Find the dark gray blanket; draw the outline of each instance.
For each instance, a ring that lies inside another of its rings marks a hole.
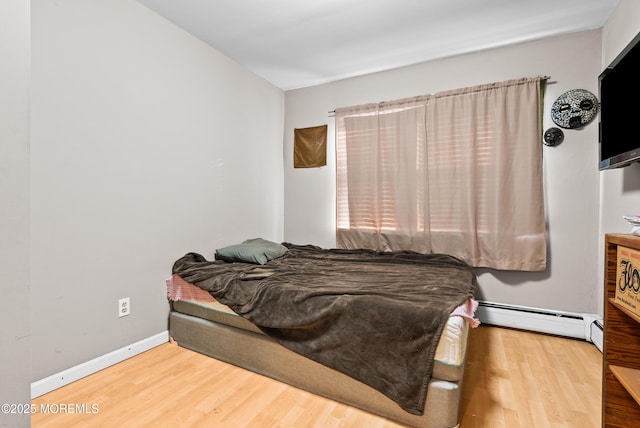
[[[262,265],[208,261],[198,254],[189,253],[175,262],[172,271],[186,281],[209,291],[213,297],[230,307],[287,348],[352,377],[380,391],[412,414],[422,414],[438,341],[451,311],[474,295],[476,284],[474,272],[466,263],[447,255],[426,255],[410,252],[379,253],[366,250],[327,250],[316,247],[285,244],[289,249],[286,255]]]

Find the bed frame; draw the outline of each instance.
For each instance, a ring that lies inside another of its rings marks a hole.
[[[171,310],[169,319],[170,335],[178,345],[316,394],[384,417],[410,426],[432,428],[450,428],[459,426],[460,420],[463,376],[466,356],[453,377],[448,368],[440,369],[434,367],[433,376],[429,384],[424,414],[420,416],[407,413],[397,404],[376,390],[339,372],[324,366],[285,348],[264,334],[254,325],[240,317],[226,317],[211,319],[206,309],[185,301],[171,302]],[[445,380],[441,378],[456,378],[461,380]]]

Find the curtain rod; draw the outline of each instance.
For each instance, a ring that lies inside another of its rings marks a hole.
[[[558,82],[554,81],[550,81],[551,77],[552,76],[545,75],[544,76],[540,76],[539,79],[546,82],[546,84],[554,84]],[[329,115],[335,115],[335,109],[333,110],[328,112]],[[333,116],[328,116],[331,117]]]

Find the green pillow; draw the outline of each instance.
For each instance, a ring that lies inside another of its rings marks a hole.
[[[215,258],[229,262],[240,262],[260,264],[264,264],[268,261],[282,256],[287,252],[287,248],[280,244],[259,238],[246,240],[240,244],[229,246],[216,250]]]

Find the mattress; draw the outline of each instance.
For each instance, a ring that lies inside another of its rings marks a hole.
[[[448,321],[439,341],[436,352],[432,377],[436,379],[455,381],[461,380],[464,372],[464,364],[466,353],[469,324],[462,316],[451,316]],[[197,301],[177,300],[172,302],[172,309],[177,312],[256,333],[263,334],[261,330],[249,321],[238,315],[228,307],[212,299],[207,301]]]
[[[424,408],[424,414],[419,416],[405,411],[396,403],[378,391],[352,378],[287,349],[264,334],[239,328],[171,310],[169,321],[171,337],[182,347],[186,348],[282,382],[292,386],[390,419],[409,426],[425,428],[450,428],[459,426],[462,390],[464,381],[446,381],[432,378],[428,385],[428,393]],[[183,301],[176,306],[185,306]]]
[[[256,325],[268,336],[289,350],[332,368],[372,387],[396,402],[406,411],[418,415],[423,413],[428,383],[433,374],[436,349],[443,330],[452,312],[473,297],[476,288],[475,271],[462,261],[444,254],[422,254],[404,251],[381,253],[369,250],[324,249],[310,245],[297,245],[284,243],[285,253],[262,264],[255,262],[220,260],[211,261],[196,253],[188,253],[176,260],[172,268],[172,273],[208,292],[214,298]]]

